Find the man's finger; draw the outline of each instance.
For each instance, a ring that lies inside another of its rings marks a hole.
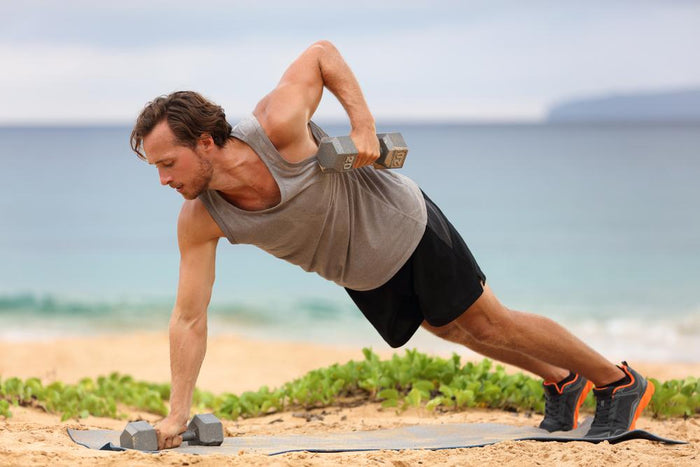
[[[170,449],[178,447],[182,444],[182,438],[179,434],[175,436],[166,438],[164,448],[166,449]]]
[[[378,159],[380,155],[378,152],[374,153],[369,152],[367,153],[362,153],[358,154],[354,164],[354,168],[370,165],[374,163]]]

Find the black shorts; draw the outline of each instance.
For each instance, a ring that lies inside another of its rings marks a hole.
[[[387,343],[394,348],[405,345],[425,319],[432,327],[444,326],[458,317],[482,295],[485,276],[460,235],[440,210],[424,193],[427,210],[427,223],[425,233],[412,255],[401,269],[388,281],[378,288],[366,291],[346,290],[354,302]]]

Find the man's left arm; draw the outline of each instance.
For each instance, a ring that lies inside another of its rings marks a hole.
[[[348,114],[351,126],[351,137],[359,152],[355,167],[373,164],[379,156],[379,145],[376,135],[375,123],[356,77],[337,49],[329,41],[319,41],[309,47],[286,70],[276,88],[261,100],[254,112],[272,141],[284,156],[294,162],[304,159],[315,152],[315,145],[308,132],[308,123],[318,106],[322,97],[324,87],[334,94]]]

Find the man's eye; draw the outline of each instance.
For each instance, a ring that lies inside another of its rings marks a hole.
[[[163,163],[162,166],[168,168],[173,166],[173,162],[166,162],[168,163]]]

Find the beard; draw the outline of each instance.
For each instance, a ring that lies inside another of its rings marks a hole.
[[[201,194],[208,189],[210,183],[213,175],[213,168],[211,162],[197,155],[198,161],[198,166],[197,171],[192,180],[183,187],[183,191],[181,193],[184,198],[188,200],[194,200]]]

